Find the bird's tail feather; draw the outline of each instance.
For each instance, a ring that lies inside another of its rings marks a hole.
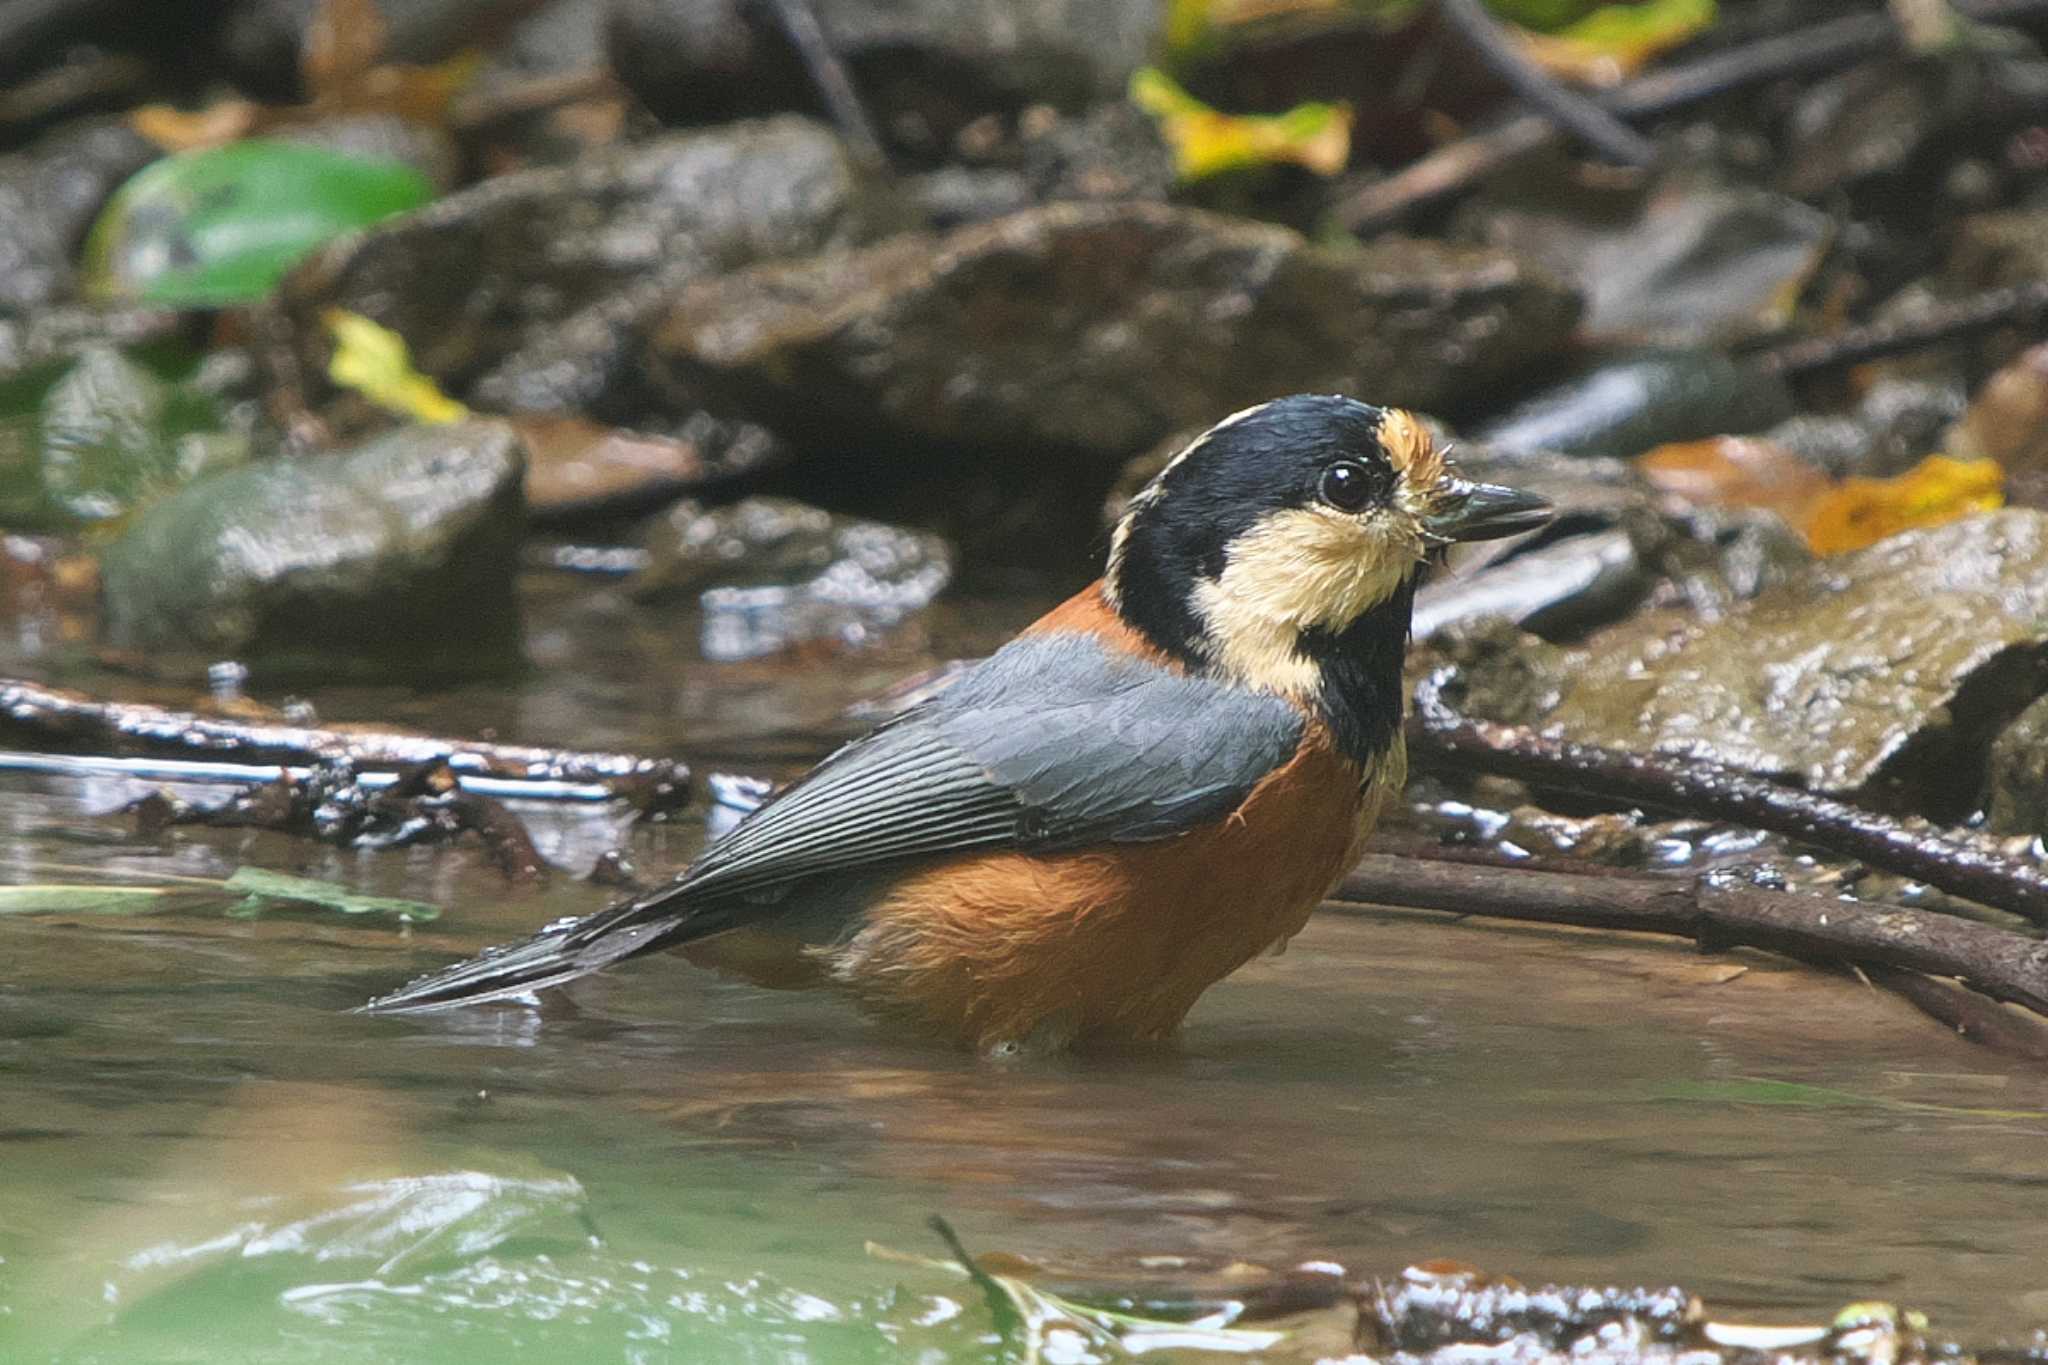
[[[618,962],[699,934],[676,932],[686,920],[673,890],[626,902],[585,917],[551,926],[525,941],[487,951],[478,956],[422,976],[395,991],[358,1007],[363,1013],[413,1013],[428,1012],[519,996],[569,982]]]

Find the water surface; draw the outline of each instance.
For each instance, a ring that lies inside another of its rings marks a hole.
[[[0,867],[64,864],[92,875],[222,875],[249,863],[438,902],[442,919],[413,929],[310,912],[242,921],[208,910],[135,917],[0,917],[0,1359],[74,1362],[877,1361],[975,1358],[990,1322],[977,1298],[944,1270],[871,1258],[867,1242],[938,1256],[924,1219],[944,1212],[974,1248],[1027,1256],[1063,1278],[1132,1279],[1166,1258],[1287,1265],[1314,1258],[1385,1276],[1423,1257],[1452,1256],[1528,1280],[1683,1282],[1728,1317],[1808,1320],[1870,1295],[1926,1308],[1946,1334],[1979,1339],[2048,1321],[2042,1221],[2048,1182],[2048,1080],[1954,1038],[1887,995],[1759,956],[1709,957],[1648,940],[1380,912],[1320,915],[1284,956],[1259,962],[1203,1000],[1175,1049],[995,1065],[886,1033],[831,999],[759,992],[663,959],[632,965],[538,1012],[514,1006],[421,1020],[354,1017],[348,1007],[422,969],[607,899],[570,876],[512,889],[472,847],[358,855],[260,833],[188,830],[144,840],[104,813],[139,787],[15,776],[0,780]],[[935,660],[984,648],[1039,605],[1022,601],[958,607],[872,653],[714,667],[692,661],[690,620],[641,614],[604,594],[549,584],[536,589],[529,678],[454,694],[315,690],[320,713],[516,739],[711,755],[718,766],[787,773],[800,749],[777,733],[822,726],[846,703]],[[575,866],[623,836],[645,872],[679,865],[702,836],[696,824],[626,834],[602,811],[544,817],[542,848]]]

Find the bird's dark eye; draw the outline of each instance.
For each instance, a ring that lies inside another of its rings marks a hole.
[[[1361,464],[1351,461],[1340,461],[1329,466],[1322,474],[1319,486],[1319,496],[1329,505],[1343,512],[1358,512],[1374,499],[1377,491],[1371,473]]]

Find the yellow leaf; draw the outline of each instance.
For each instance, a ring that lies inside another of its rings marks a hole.
[[[1811,503],[1798,528],[1816,554],[1829,555],[1860,549],[1908,529],[1939,525],[2003,505],[2003,469],[1993,460],[1960,460],[1938,455],[1926,458],[1908,472],[1889,479],[1850,478]]]
[[[361,315],[332,308],[322,318],[336,346],[327,371],[334,383],[357,391],[384,409],[427,423],[451,423],[469,416],[465,406],[443,393],[432,379],[414,370],[404,337]]]
[[[1301,165],[1319,175],[1336,175],[1348,163],[1353,116],[1348,104],[1305,103],[1279,115],[1229,115],[1201,103],[1161,70],[1145,67],[1134,73],[1129,87],[1132,101],[1159,121],[1163,135],[1175,153],[1177,174],[1187,182],[1223,172],[1284,163]]]
[[[1656,57],[1712,26],[1716,16],[1716,0],[1646,0],[1642,3],[1605,5],[1555,33],[1522,35],[1534,61],[1554,75],[1601,87],[1616,85]]]

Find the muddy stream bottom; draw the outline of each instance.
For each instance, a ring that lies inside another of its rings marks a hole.
[[[1209,994],[1172,1050],[992,1065],[877,1030],[839,1002],[731,985],[672,958],[633,964],[540,1011],[508,1006],[422,1020],[365,1018],[345,1011],[417,971],[609,898],[565,873],[538,889],[510,889],[473,848],[364,854],[229,830],[145,840],[105,813],[142,787],[15,776],[0,782],[0,863],[17,882],[165,873],[220,877],[249,864],[437,902],[443,917],[414,929],[311,911],[237,920],[219,911],[0,918],[0,1360],[77,1362],[842,1361],[979,1358],[990,1320],[976,1293],[943,1270],[870,1257],[867,1242],[940,1257],[925,1218],[943,1212],[974,1249],[1025,1255],[1061,1277],[1115,1282],[1172,1257],[1285,1266],[1314,1258],[1385,1276],[1426,1257],[1454,1257],[1529,1281],[1684,1283],[1727,1319],[1823,1321],[1847,1300],[1879,1296],[1928,1310],[1939,1335],[1981,1342],[2047,1321],[2048,1079],[1957,1040],[1891,996],[1756,955],[1714,957],[1626,936],[1459,923],[1420,914],[1324,912],[1293,945]],[[536,602],[530,677],[451,695],[310,694],[327,719],[387,719],[461,733],[717,756],[701,768],[787,772],[783,748],[748,763],[748,735],[821,723],[847,702],[932,660],[981,649],[1038,604],[954,608],[923,635],[862,656],[715,668],[688,662],[689,622],[655,626],[601,597],[543,594]],[[623,835],[603,811],[541,813],[541,847],[575,869],[622,836],[645,873],[663,874],[696,847],[698,825]]]

